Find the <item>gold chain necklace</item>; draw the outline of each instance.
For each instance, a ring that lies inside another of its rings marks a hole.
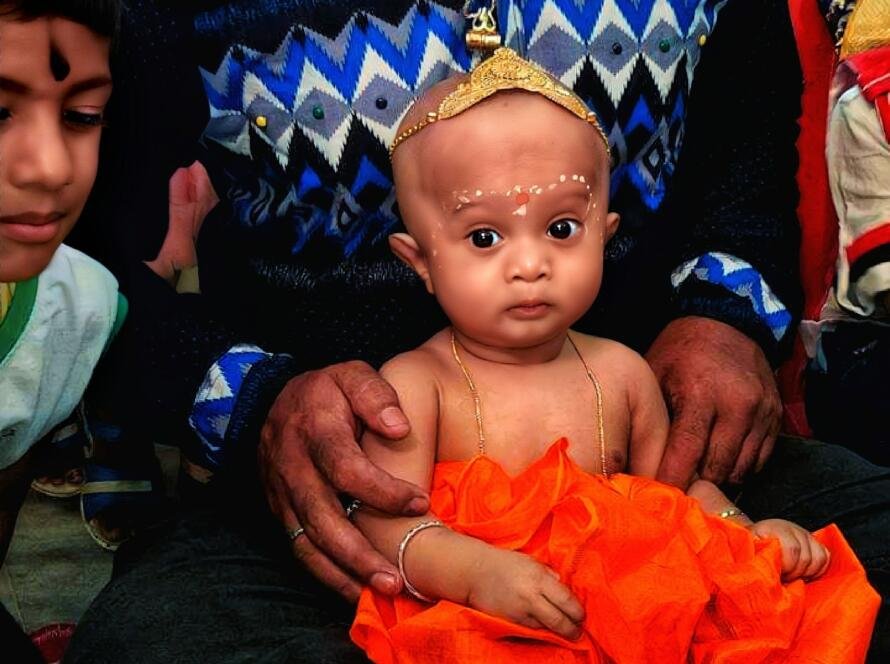
[[[593,372],[590,368],[571,336],[567,332],[566,337],[584,367],[587,376],[594,389],[595,394],[599,453],[600,451],[601,472],[605,479],[609,477],[606,460],[605,445],[605,437],[603,417],[603,398],[601,385]],[[450,338],[452,354],[464,376],[472,396],[474,404],[474,411],[479,441],[478,447],[480,455],[485,455],[485,438],[481,402],[478,390],[467,367],[463,362],[458,351],[458,343],[452,327],[450,331]]]

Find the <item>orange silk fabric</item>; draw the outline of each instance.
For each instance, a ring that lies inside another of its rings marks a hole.
[[[827,574],[812,582],[780,582],[781,551],[777,540],[755,539],[744,527],[704,514],[695,501],[674,488],[650,480],[619,474],[606,479],[583,472],[568,458],[566,439],[558,440],[538,462],[513,479],[488,457],[478,456],[467,462],[449,462],[436,465],[432,494],[432,509],[450,528],[501,547],[522,551],[558,571],[586,609],[585,634],[575,643],[549,632],[526,628],[448,601],[427,605],[403,595],[393,599],[364,590],[350,635],[375,663],[501,662],[736,663],[787,662],[844,664],[863,661],[880,599],[866,581],[861,566],[835,526],[821,529],[816,537],[832,550]]]

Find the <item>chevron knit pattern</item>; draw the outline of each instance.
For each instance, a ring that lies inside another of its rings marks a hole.
[[[202,71],[212,115],[204,137],[237,155],[260,160],[269,153],[275,161],[252,187],[233,179],[229,196],[243,225],[254,227],[272,223],[290,223],[292,253],[299,253],[314,234],[337,240],[348,257],[365,241],[379,242],[397,221],[386,149],[410,103],[427,88],[452,73],[466,71],[472,63],[463,43],[466,21],[458,11],[434,2],[414,3],[398,23],[388,23],[368,12],[354,13],[336,36],[327,37],[303,25],[293,25],[273,53],[260,53],[243,44],[231,47],[215,71]],[[640,198],[650,210],[658,209],[663,199],[681,146],[686,102],[698,58],[725,0],[642,0],[587,2],[572,0],[502,0],[499,8],[506,43],[560,77],[600,114],[617,159],[611,192]]]
[[[223,444],[229,421],[243,381],[252,366],[271,355],[254,346],[247,345],[238,345],[233,347],[213,364],[199,389],[189,423],[198,436],[202,444],[201,459],[191,459],[210,470],[218,468],[220,464]]]
[[[747,262],[725,253],[712,252],[690,260],[684,263],[675,270],[671,278],[674,289],[679,288],[687,279],[692,278],[721,286],[750,301],[755,311],[777,340],[781,340],[791,322],[791,315],[753,266]]]

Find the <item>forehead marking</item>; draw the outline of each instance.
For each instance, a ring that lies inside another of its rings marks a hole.
[[[58,82],[64,81],[68,76],[71,70],[69,62],[54,43],[50,43],[50,67],[54,80]]]

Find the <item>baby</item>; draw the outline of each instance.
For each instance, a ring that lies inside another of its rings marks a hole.
[[[431,513],[418,519],[393,517],[362,508],[355,518],[370,540],[399,567],[406,594],[393,600],[365,590],[351,634],[373,661],[587,661],[654,662],[712,661],[729,652],[747,662],[790,651],[806,662],[844,644],[832,662],[862,661],[879,601],[838,531],[831,527],[814,536],[792,523],[774,519],[753,524],[710,483],[696,481],[687,494],[653,481],[665,444],[669,420],[658,384],[644,359],[620,344],[569,330],[595,300],[601,283],[604,245],[618,225],[618,215],[608,211],[609,159],[607,141],[594,116],[570,90],[508,49],[501,49],[466,77],[452,78],[429,90],[408,113],[392,149],[399,206],[409,232],[392,235],[391,248],[417,273],[453,323],[417,349],[394,358],[382,368],[412,424],[410,436],[394,444],[366,432],[362,443],[369,457],[387,471],[431,490]],[[818,616],[831,612],[829,625]]]

